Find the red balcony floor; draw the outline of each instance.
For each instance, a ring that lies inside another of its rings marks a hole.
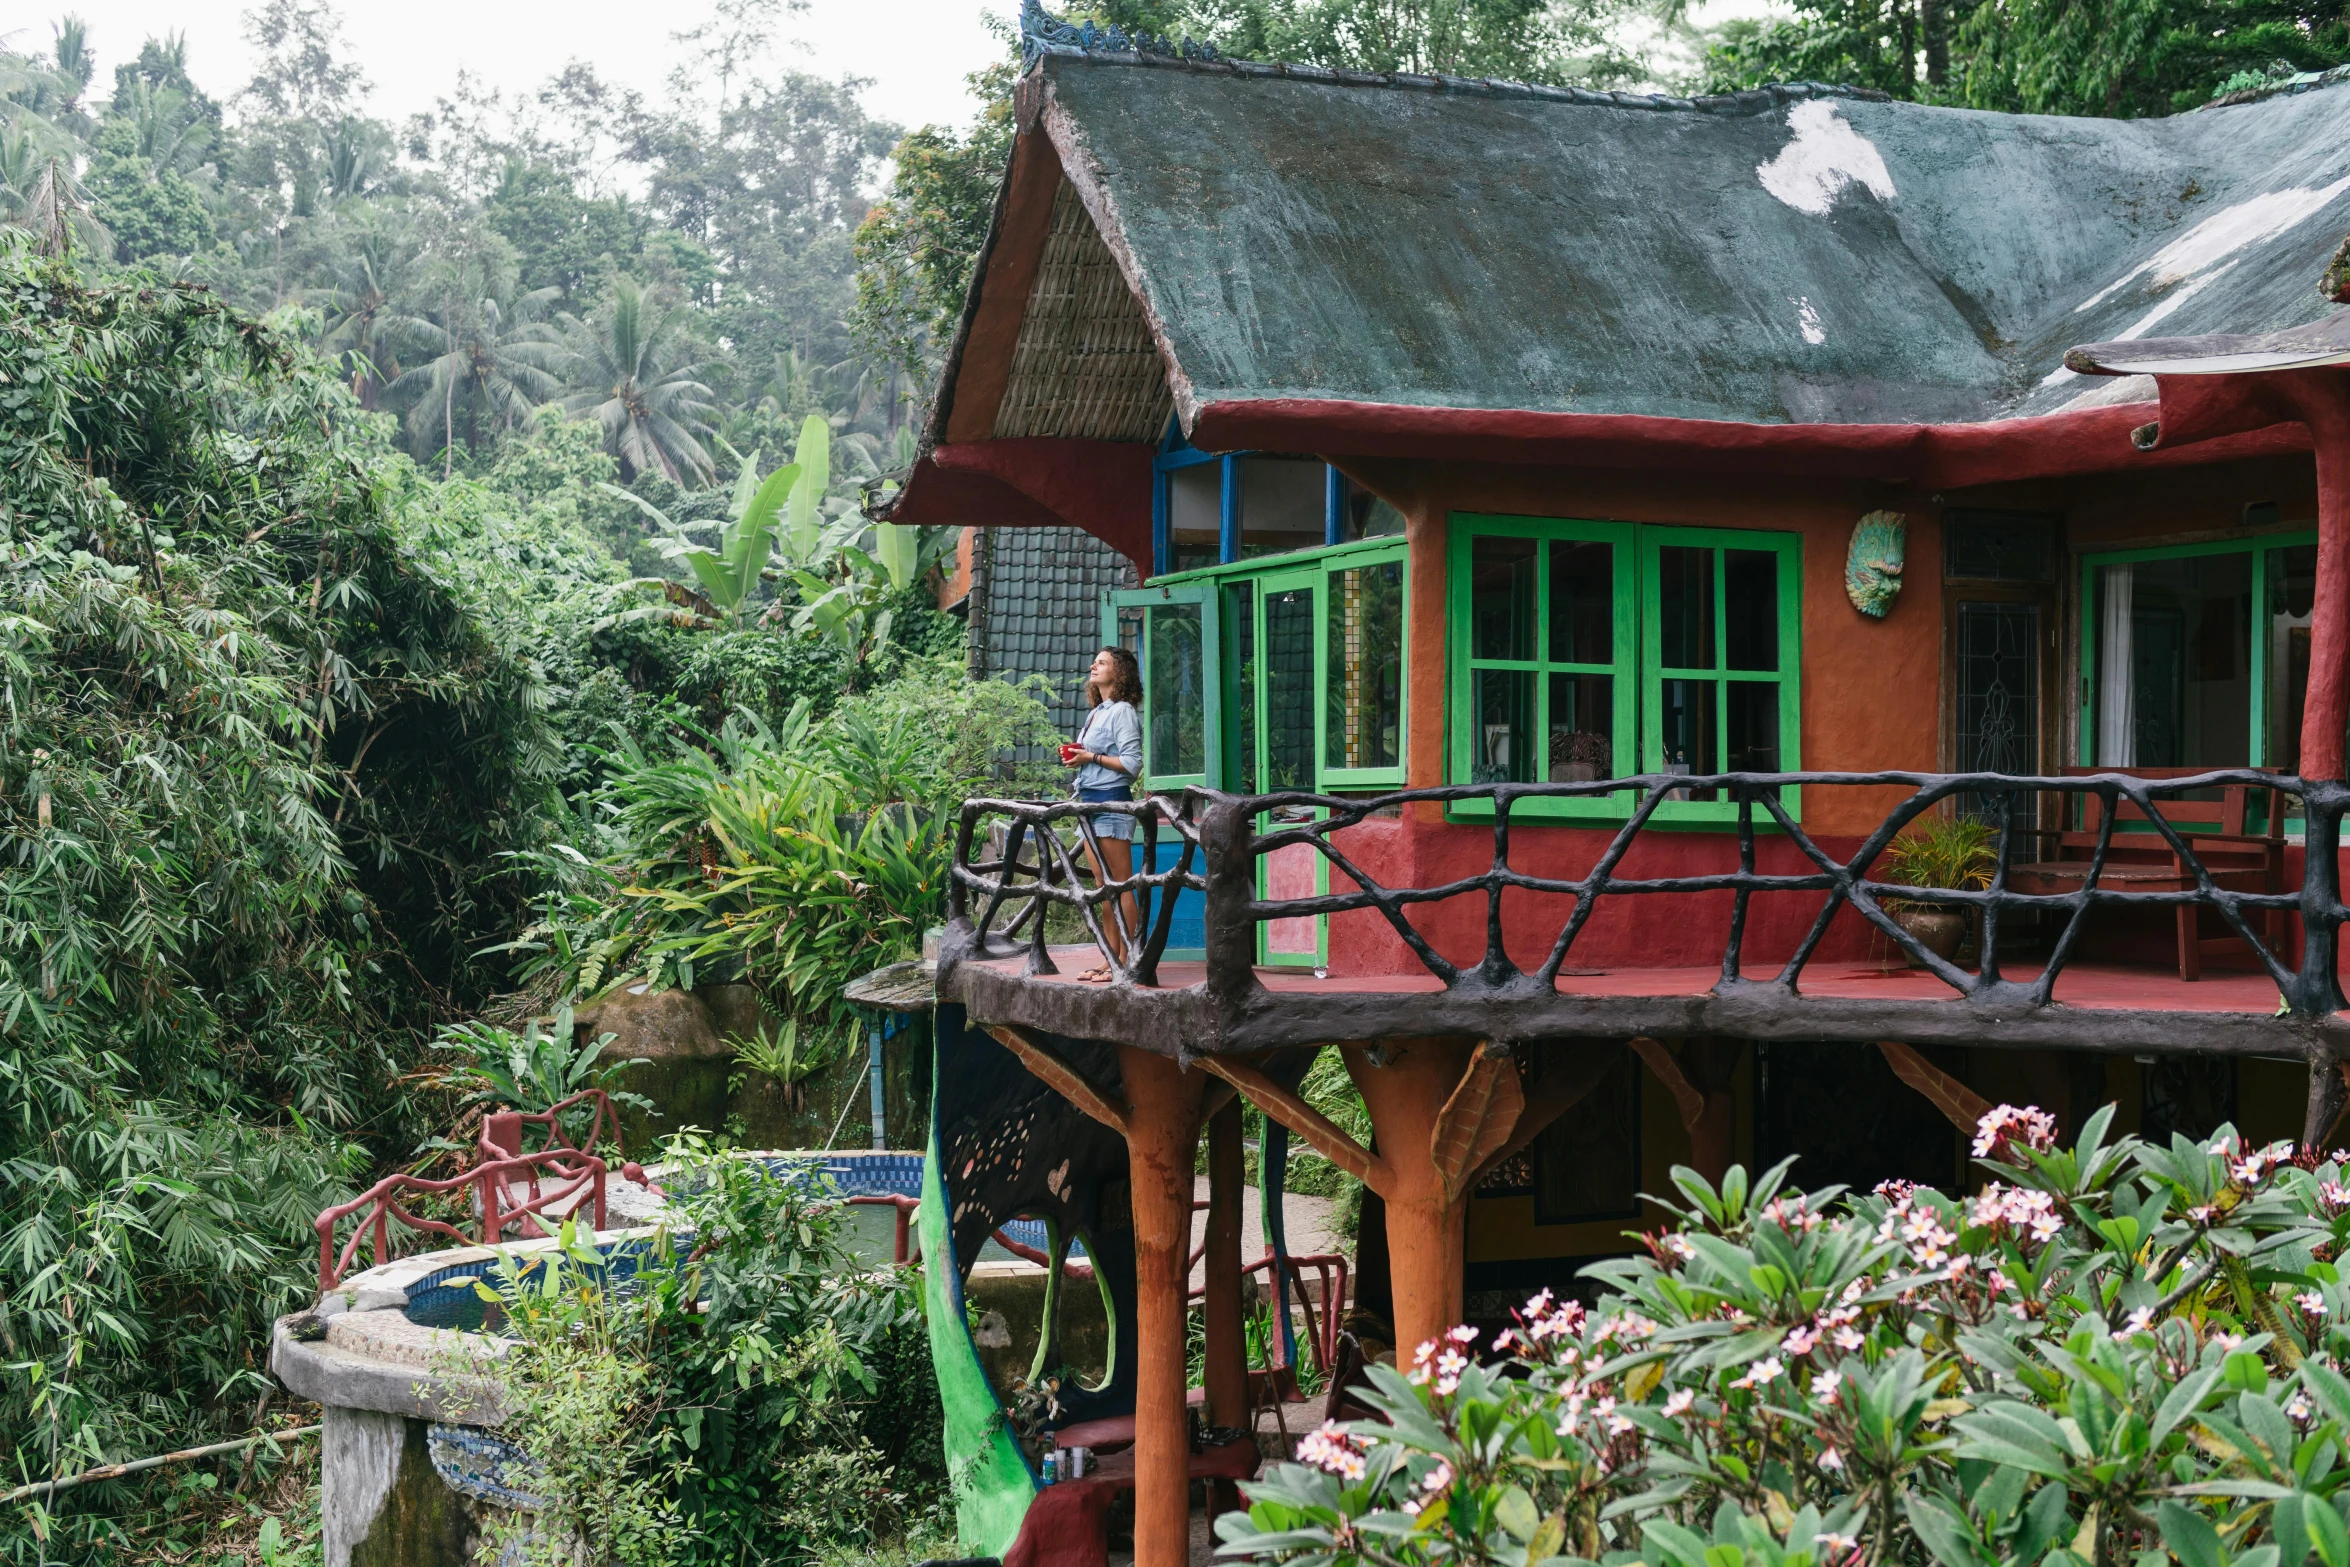
[[[2264,974],[2211,969],[2198,982],[2182,982],[2174,970],[2077,961],[2066,964],[2053,991],[2056,1003],[2081,1009],[2273,1015],[2280,1004],[2276,985]],[[1799,992],[1813,998],[1913,1002],[1957,999],[1956,993],[1924,971],[1865,964],[1816,962],[1799,978]],[[1709,993],[1720,978],[1717,967],[1617,968],[1562,976],[1557,987],[1562,994],[1601,997],[1686,997]],[[1260,967],[1256,973],[1266,988],[1282,996],[1351,993],[1429,993],[1444,988],[1434,976],[1423,973],[1315,978],[1310,969]],[[1090,945],[1052,948],[1058,975],[1030,977],[1030,984],[1083,984],[1075,977],[1101,960]],[[1204,981],[1203,963],[1166,961],[1159,968],[1162,989],[1182,989]],[[1009,976],[1019,975],[1025,958],[1015,956],[971,964]],[[2028,967],[2007,970],[2008,979],[2029,984],[2039,970]],[[1748,979],[1775,978],[1776,966],[1748,971]]]

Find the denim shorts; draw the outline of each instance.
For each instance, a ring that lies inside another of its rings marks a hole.
[[[1092,830],[1097,838],[1130,841],[1133,835],[1133,818],[1129,815],[1104,813],[1091,817]],[[1120,783],[1113,785],[1078,789],[1076,799],[1087,802],[1116,801],[1132,801],[1132,784]]]

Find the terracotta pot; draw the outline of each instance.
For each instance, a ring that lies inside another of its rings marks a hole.
[[[1963,911],[1929,908],[1916,908],[1892,912],[1891,918],[1920,945],[1947,961],[1953,958],[1967,934],[1967,919]],[[1909,966],[1915,968],[1924,966],[1914,957],[1909,957]]]

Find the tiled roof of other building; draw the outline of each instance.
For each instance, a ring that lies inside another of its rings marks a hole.
[[[2061,363],[2067,345],[2139,336],[2268,331],[2310,323],[2328,310],[2310,286],[2350,222],[2350,94],[2327,85],[2174,118],[2131,122],[1954,111],[1805,86],[1689,101],[1438,78],[1371,76],[1045,44],[1023,96],[1059,148],[1062,165],[1139,297],[1185,423],[1207,405],[1305,401],[1670,417],[1762,423],[1959,423],[2151,397],[2145,382],[2082,380]]]
[[[1101,600],[1105,590],[1135,586],[1134,569],[1124,556],[1077,528],[1014,527],[982,529],[976,540],[969,640],[970,671],[974,678],[1043,676],[1051,683],[1055,698],[1048,704],[1062,733],[1073,735],[1084,713],[1082,681],[1101,640]]]

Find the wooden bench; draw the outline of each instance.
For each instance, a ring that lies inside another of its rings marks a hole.
[[[2217,799],[2168,799],[2153,802],[2155,813],[2187,842],[2216,886],[2232,891],[2276,893],[2284,889],[2283,795],[2276,789],[2236,783],[2219,789]],[[2156,892],[2196,890],[2197,882],[2185,860],[2151,827],[2149,815],[2128,798],[2119,798],[2099,886],[2119,890]],[[2009,866],[2006,885],[2016,893],[2066,895],[2085,884],[2105,806],[2101,795],[2081,794],[2082,820],[2078,829],[2037,830],[2055,851],[2048,859]],[[2206,956],[2249,954],[2249,945],[2238,936],[2204,938],[2198,928],[2201,905],[2181,904],[2174,909],[2179,976],[2183,982],[2199,981]],[[2086,777],[2118,772],[2143,781],[2190,777],[2212,768],[2066,768],[2064,777]],[[2273,952],[2282,945],[2285,925],[2283,910],[2262,910],[2262,934]],[[2254,795],[2266,795],[2264,831],[2248,833]]]

